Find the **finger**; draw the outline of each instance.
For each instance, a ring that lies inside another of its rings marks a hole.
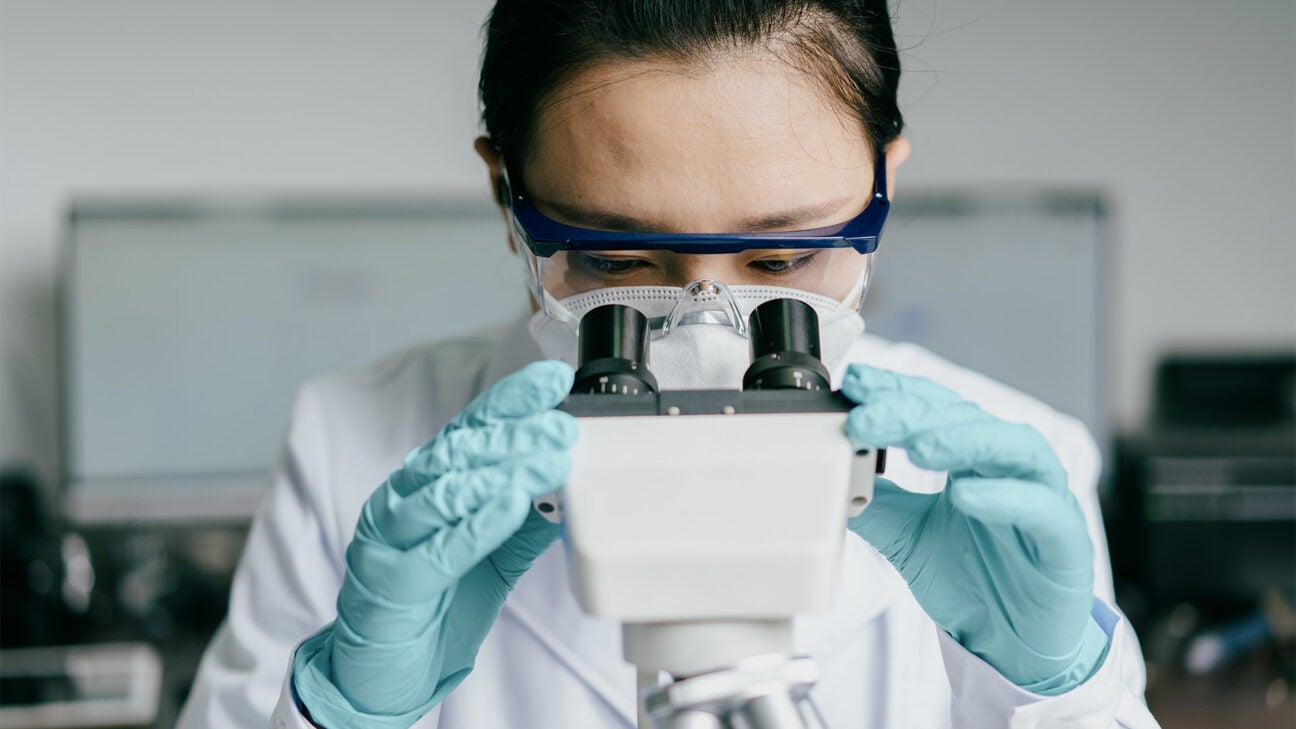
[[[955,392],[928,379],[894,372],[858,363],[849,365],[840,390],[856,403],[867,403],[872,396],[883,393],[902,392],[909,393],[934,403],[953,403],[964,399]]]
[[[437,531],[455,526],[507,491],[519,491],[531,499],[555,491],[564,485],[571,469],[571,457],[568,451],[550,451],[530,455],[476,469],[451,472],[404,498],[386,498],[376,493],[363,509],[362,518],[370,517],[375,531],[387,543],[400,548],[407,548],[430,537]]]
[[[846,427],[847,433],[857,445],[878,448],[895,446],[902,447],[918,433],[969,422],[978,422],[990,419],[977,405],[965,400],[942,402],[904,391],[873,392],[866,402],[853,408],[848,415]]]
[[[516,420],[492,422],[476,427],[443,432],[424,445],[411,451],[404,459],[404,474],[392,481],[398,493],[407,494],[446,473],[482,467],[531,454],[569,450],[577,440],[579,429],[575,418],[569,414],[554,410],[546,410]]]
[[[906,491],[887,479],[877,478],[874,482],[874,495],[869,507],[848,522],[849,528],[874,547],[894,564],[901,565],[911,550],[913,544],[920,536],[920,527],[925,520],[932,503],[938,496],[934,494],[922,494]]]
[[[1007,543],[1006,549],[1017,549],[1033,564],[1062,579],[1070,575],[1082,575],[1092,571],[1094,555],[1084,516],[1073,494],[1066,490],[1060,492],[1031,481],[993,478],[964,478],[953,480],[946,489],[952,507],[971,519],[989,527]]]
[[[475,427],[494,421],[517,419],[556,407],[569,393],[574,380],[574,371],[568,364],[555,360],[545,360],[531,363],[522,369],[509,375],[478,396],[446,425],[445,431],[466,427]]]
[[[421,629],[417,622],[428,620],[428,607],[434,612],[443,612],[446,606],[433,604],[453,585],[453,578],[428,569],[423,555],[393,546],[371,534],[358,531],[344,552],[347,567],[338,603],[339,614],[357,626],[363,623],[370,626],[367,630],[376,631],[374,625],[381,624],[385,635],[411,634]]]
[[[873,396],[869,402],[852,409],[847,418],[847,432],[855,446],[904,448],[913,464],[926,469],[994,478],[1005,477],[1039,481],[1056,489],[1066,489],[1067,474],[1046,440],[1031,426],[998,420],[966,400],[940,406],[910,393],[892,392]]]
[[[409,638],[427,631],[429,621],[444,613],[448,606],[445,594],[453,585],[453,581],[442,575],[428,572],[422,556],[384,545],[365,541],[358,536],[348,547],[346,554],[347,565],[337,602],[338,619],[374,641],[390,642]]]
[[[536,559],[547,550],[556,538],[560,530],[560,525],[551,522],[535,510],[531,509],[522,527],[489,557],[506,589],[511,589]]]
[[[531,565],[553,542],[559,531],[559,526],[548,521],[527,504],[527,515],[522,526],[479,565],[468,570],[458,583],[457,590],[460,594],[475,596],[472,601],[459,600],[452,604],[446,618],[456,629],[443,636],[448,655],[473,655],[488,634],[511,590],[521,576]]]
[[[519,489],[506,489],[495,494],[467,517],[450,526],[432,531],[427,538],[405,549],[379,542],[358,532],[345,553],[353,584],[348,596],[382,609],[384,616],[403,605],[422,605],[443,597],[469,569],[495,550],[524,523],[532,498]],[[388,616],[384,619],[393,622],[392,631],[408,630],[407,620],[398,620]]]
[[[454,579],[459,579],[480,562],[495,551],[523,525],[531,508],[532,497],[522,490],[512,489],[498,494],[470,516],[448,529],[440,530],[418,546],[418,550],[425,554],[430,565],[438,572]]]

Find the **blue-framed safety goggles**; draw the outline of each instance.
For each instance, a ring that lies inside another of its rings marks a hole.
[[[565,224],[548,217],[531,202],[524,192],[511,186],[505,176],[503,193],[508,203],[513,229],[527,249],[536,257],[546,259],[561,251],[599,252],[624,251],[667,251],[692,254],[711,253],[734,253],[756,249],[796,249],[851,248],[863,255],[876,250],[890,207],[887,191],[885,155],[877,155],[874,173],[874,192],[868,205],[855,217],[842,223],[814,229],[782,232],[712,234],[621,232],[588,229]]]

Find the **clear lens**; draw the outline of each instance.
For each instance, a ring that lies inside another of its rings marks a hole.
[[[583,316],[594,309],[610,304],[630,305],[647,317],[652,338],[659,339],[693,325],[719,325],[743,337],[748,335],[748,318],[758,306],[773,299],[794,299],[810,305],[820,313],[822,325],[856,308],[854,303],[815,294],[798,289],[767,286],[737,285],[732,287],[715,280],[698,280],[681,287],[655,286],[606,288],[558,299],[545,294],[541,308],[547,319],[563,323],[574,336]],[[859,277],[850,297],[860,289],[866,274]]]
[[[534,283],[556,299],[612,287],[667,286],[680,287],[697,280],[718,280],[730,285],[756,285],[796,289],[840,300],[849,293],[867,264],[865,256],[849,248],[803,249],[798,250],[756,249],[732,254],[681,254],[668,251],[623,251],[591,252],[561,251],[548,258],[538,258],[522,245]]]

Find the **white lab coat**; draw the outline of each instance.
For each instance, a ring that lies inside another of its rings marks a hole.
[[[296,708],[288,679],[295,646],[333,619],[344,568],[343,556],[364,501],[411,449],[426,441],[477,393],[540,355],[522,321],[503,332],[438,343],[404,352],[362,372],[324,377],[304,385],[296,399],[290,430],[273,488],[257,515],[234,580],[227,619],[208,648],[179,724],[180,728],[310,727]],[[1115,608],[1108,560],[1095,491],[1100,454],[1083,425],[1027,396],[911,345],[890,343],[866,333],[847,359],[934,379],[1004,419],[1031,423],[1047,437],[1070,473],[1070,485],[1085,510],[1096,551],[1096,596],[1092,614],[1112,639],[1105,663],[1088,682],[1062,696],[1044,698],[1019,689],[936,627],[885,559],[855,535],[847,533],[842,584],[830,613],[799,617],[795,633],[799,651],[817,658],[823,676],[814,694],[832,729],[885,729],[953,727],[1156,727],[1143,701],[1144,667],[1134,633]],[[556,543],[521,579],[480,650],[474,671],[444,702],[414,725],[442,729],[633,727],[636,715],[635,672],[621,657],[619,626],[583,614],[569,591],[561,543]],[[937,491],[945,474],[921,471],[894,448],[889,454],[887,476],[910,490]]]

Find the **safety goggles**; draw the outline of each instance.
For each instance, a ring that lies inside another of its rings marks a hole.
[[[875,163],[874,191],[867,206],[855,217],[831,226],[799,231],[712,234],[624,232],[589,229],[560,223],[541,212],[521,189],[510,186],[507,174],[503,180],[511,227],[526,259],[532,289],[543,308],[546,298],[558,299],[611,287],[673,284],[666,270],[683,255],[733,254],[722,262],[728,269],[707,271],[706,277],[733,283],[798,289],[817,295],[840,297],[860,275],[860,256],[875,252],[889,211],[884,155],[879,155]],[[685,275],[680,283],[698,277]]]

